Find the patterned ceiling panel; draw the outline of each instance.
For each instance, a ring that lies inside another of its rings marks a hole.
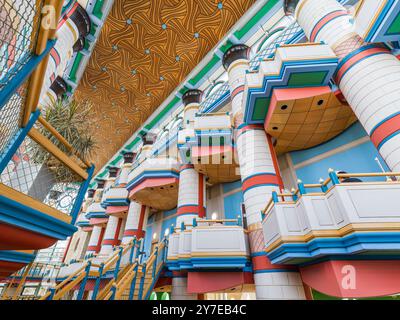
[[[95,136],[100,148],[93,160],[97,169],[101,168],[152,113],[184,79],[188,74],[217,43],[250,7],[256,0],[116,0],[104,26],[76,94],[77,99],[86,98],[94,103],[93,118],[97,128]]]

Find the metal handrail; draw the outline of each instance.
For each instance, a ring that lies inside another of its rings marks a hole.
[[[305,194],[310,195],[322,195],[329,191],[328,186],[331,182],[334,185],[343,184],[343,182],[340,182],[340,178],[353,178],[366,177],[364,178],[373,177],[389,177],[393,178],[396,177],[400,177],[400,172],[389,172],[367,173],[336,173],[333,169],[329,169],[329,177],[324,180],[322,178],[319,183],[315,184],[305,184],[300,180],[298,180],[298,189],[292,189],[292,193],[280,193],[273,191],[272,196],[269,200],[265,208],[260,212],[264,215],[271,210],[274,204],[279,202],[279,197],[283,198],[288,197],[292,197],[292,201],[297,201],[299,197]],[[310,188],[321,188],[321,192],[307,193],[306,190]],[[395,182],[395,181],[387,179],[387,182]],[[287,203],[289,202],[284,200],[282,203]]]

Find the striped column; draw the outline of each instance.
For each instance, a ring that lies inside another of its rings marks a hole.
[[[243,121],[244,110],[242,108],[242,103],[245,86],[246,79],[245,78],[246,72],[249,68],[248,57],[250,52],[250,48],[243,44],[239,44],[231,47],[224,55],[223,64],[228,73],[228,76],[230,88],[231,101],[233,118],[235,127],[238,127]]]
[[[55,102],[56,96],[49,90],[52,84],[58,76],[62,77],[68,62],[72,58],[73,52],[81,47],[75,44],[82,42],[82,39],[90,32],[90,19],[86,11],[79,3],[74,3],[76,4],[70,7],[60,22],[57,28],[57,42],[50,52],[50,58],[47,67],[43,84],[40,95],[41,99],[39,103],[42,107],[46,107],[49,102]]]
[[[113,247],[118,245],[120,244],[119,237],[120,232],[123,220],[124,219],[114,216],[111,215],[108,220],[108,221],[107,225],[105,229],[104,238],[102,242],[100,253],[100,255],[106,255],[112,252]]]
[[[109,170],[109,174],[108,178],[105,183],[104,188],[104,189],[101,200],[102,206],[105,207],[103,204],[106,198],[107,193],[112,186],[113,186],[120,168],[116,167],[109,167],[108,170]]]
[[[140,238],[144,238],[145,234],[145,224],[147,219],[148,211],[147,207],[138,203],[134,201],[130,202],[128,214],[126,219],[124,231],[122,241],[123,244],[128,243],[132,238],[136,236],[139,240]]]
[[[180,172],[178,195],[177,218],[176,224],[179,228],[182,222],[189,225],[193,224],[193,218],[198,218],[196,217],[204,218],[206,210],[205,209],[206,205],[205,200],[205,176],[202,174],[197,172],[192,164],[181,165]]]
[[[103,237],[104,235],[104,231],[105,231],[103,227],[96,225],[93,228],[91,235],[86,253],[86,255],[91,254],[97,253],[100,251]]]
[[[323,41],[329,45],[341,60],[338,67],[335,80],[358,119],[369,135],[372,141],[391,170],[400,172],[400,61],[383,44],[366,44],[355,32],[352,17],[336,0],[301,0],[297,6],[295,15],[298,22],[311,41]]]
[[[249,233],[249,240],[257,299],[305,299],[303,286],[299,274],[295,268],[279,265],[272,265],[264,253],[265,242],[262,227],[262,219],[261,212],[269,201],[273,191],[279,191],[282,186],[282,182],[278,174],[279,170],[271,139],[266,134],[262,125],[249,125],[243,122],[243,114],[245,106],[243,106],[243,93],[245,82],[245,76],[249,49],[243,45],[235,45],[224,54],[223,63],[228,72],[233,97],[232,104],[232,109],[235,121],[236,131],[235,136],[242,183],[242,188],[246,213],[247,226]]]
[[[121,165],[121,169],[117,184],[119,186],[117,187],[122,187],[126,186],[128,180],[129,172],[130,172],[132,168],[132,164],[136,156],[136,153],[131,152],[127,152],[123,154],[124,162],[122,166]]]
[[[187,272],[177,272],[173,271],[172,280],[171,300],[197,300],[197,294],[189,294],[187,291],[187,283],[188,281],[187,276]]]
[[[193,218],[201,217],[201,218],[205,217],[206,207],[205,198],[205,176],[202,174],[197,172],[191,163],[181,165],[180,171],[179,186],[178,192],[177,219],[176,223],[179,228],[182,222],[189,225],[193,224]],[[183,125],[185,129],[194,129],[194,119],[196,114],[199,110],[202,94],[201,90],[189,90],[184,94],[182,98],[184,106]]]

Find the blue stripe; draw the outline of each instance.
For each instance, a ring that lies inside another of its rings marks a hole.
[[[380,150],[383,145],[391,139],[398,135],[399,133],[400,135],[400,129],[399,129],[383,139],[379,144],[377,147],[378,151]]]
[[[291,260],[304,260],[319,258],[322,256],[341,255],[349,255],[362,253],[366,254],[370,251],[373,255],[377,251],[386,252],[386,255],[390,253],[389,251],[394,251],[393,256],[399,256],[400,244],[400,232],[369,232],[365,233],[361,232],[355,232],[353,234],[339,238],[318,238],[306,243],[286,243],[266,254],[273,264],[287,263]]]
[[[3,261],[13,262],[20,263],[25,263],[27,264],[34,260],[36,254],[32,254],[23,252],[15,251],[1,250],[0,253],[0,260]]]
[[[314,31],[315,27],[324,19],[329,15],[338,12],[343,11],[345,11],[341,9],[339,10],[335,10],[325,15],[320,19],[318,21],[315,25],[310,34],[311,35]],[[334,18],[328,21],[323,25],[320,28],[315,35],[314,41],[314,43],[317,36],[324,27],[329,23],[337,18],[340,18],[347,14],[345,12],[343,15],[334,17]]]
[[[387,117],[382,120],[377,124],[376,124],[370,132],[369,135],[370,136],[375,132],[378,127],[379,127],[384,123],[396,116],[400,114],[400,110],[399,112],[397,112]]]
[[[36,210],[22,204],[0,195],[0,221],[11,225],[48,236],[56,239],[63,240],[77,231],[76,227],[68,223],[62,221]]]

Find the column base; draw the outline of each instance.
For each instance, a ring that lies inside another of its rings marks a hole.
[[[185,277],[178,277],[172,279],[172,285],[171,300],[197,300],[197,294],[191,294],[187,293],[187,278]]]
[[[256,296],[257,300],[306,300],[305,292],[301,278],[300,273],[296,272],[266,272],[262,273],[258,273],[254,274],[254,279],[256,291]]]

